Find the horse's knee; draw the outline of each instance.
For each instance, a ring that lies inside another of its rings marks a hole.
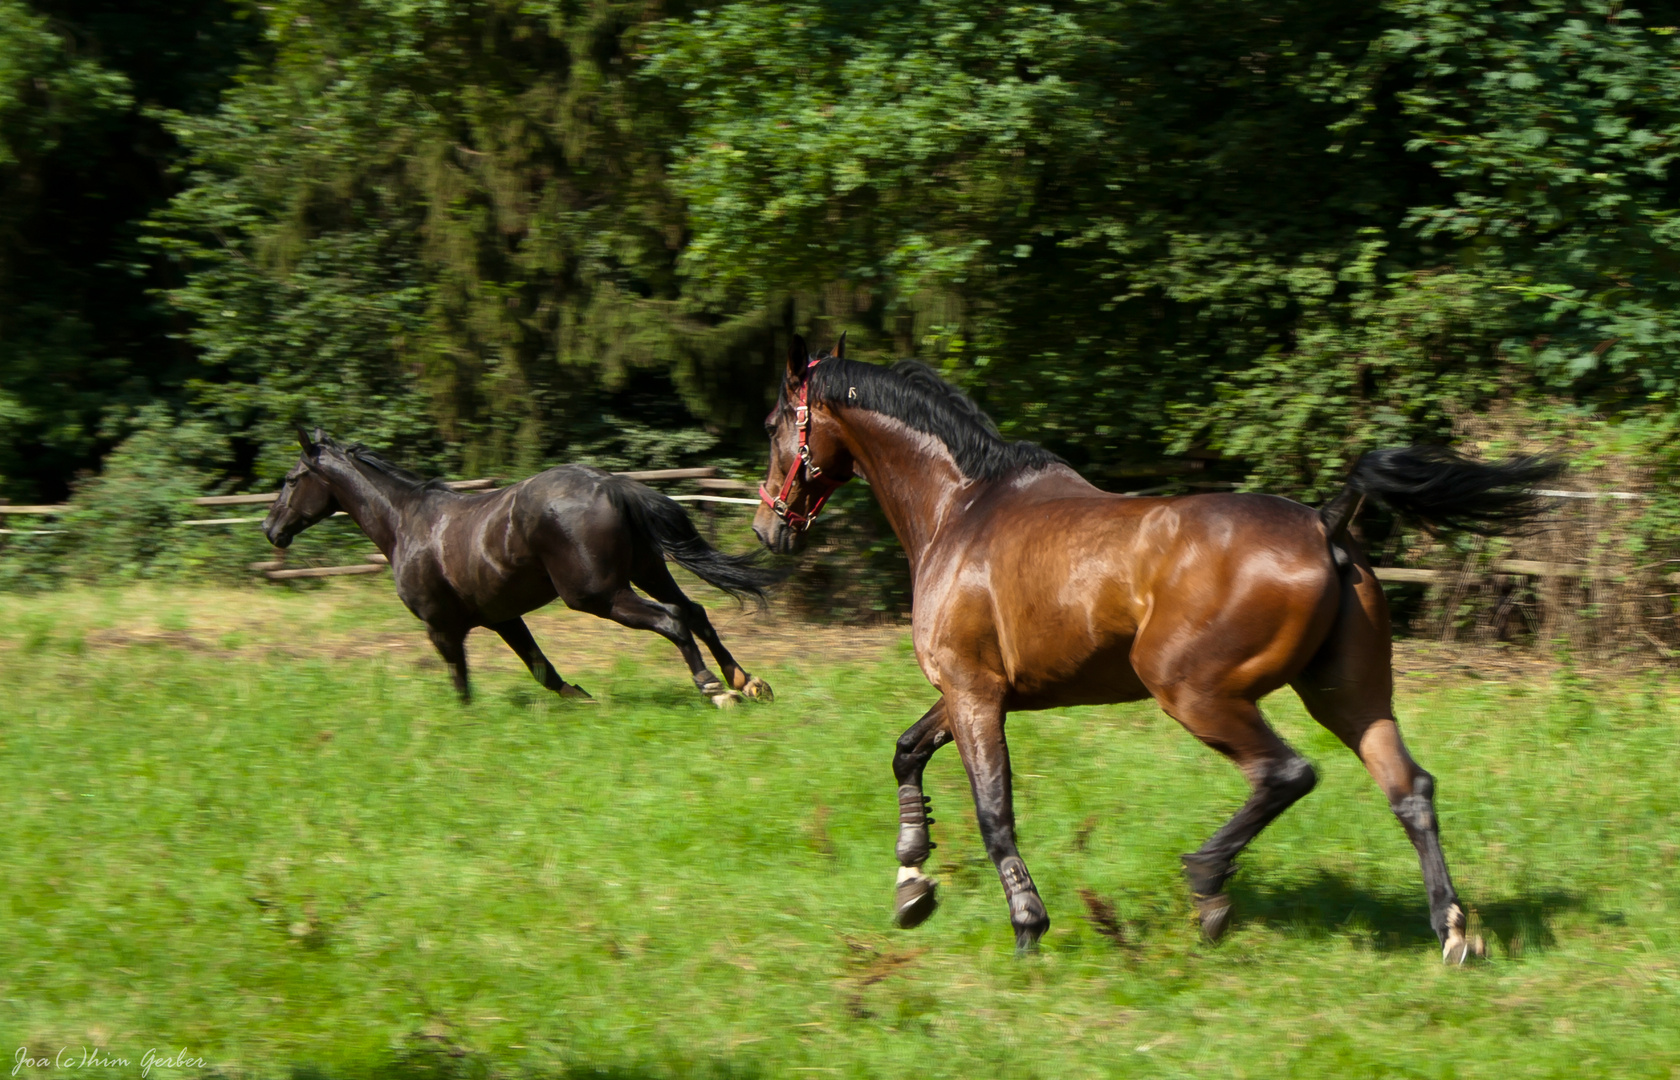
[[[892,765],[895,776],[901,785],[914,780],[925,759],[915,753],[915,743],[907,745],[905,739],[901,738],[894,753]]]
[[[940,728],[929,734],[919,729],[921,725],[917,725],[903,733],[896,742],[893,763],[895,775],[902,784],[916,779],[931,757],[938,749],[951,741],[952,736],[947,728]]]

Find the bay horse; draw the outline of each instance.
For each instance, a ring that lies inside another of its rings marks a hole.
[[[501,636],[544,687],[566,698],[588,699],[591,695],[561,677],[539,648],[521,616],[560,598],[568,607],[664,636],[679,648],[699,691],[721,708],[747,698],[770,702],[771,686],[740,667],[715,634],[704,609],[681,591],[664,563],[667,557],[734,597],[763,599],[767,588],[786,575],[758,566],[752,557],[725,555],[704,542],[679,503],[633,480],[580,464],[553,468],[497,491],[464,493],[400,468],[359,444],[343,445],[317,429],[313,436],[298,428],[301,454],[262,525],[271,544],[285,549],[297,534],[342,509],[389,560],[399,599],[425,624],[463,702],[471,701],[464,639],[473,627],[486,626]],[[707,669],[694,638],[703,640],[722,669],[727,685]]]
[[[919,665],[941,697],[898,740],[894,762],[900,811],[895,923],[920,925],[937,907],[936,883],[920,869],[931,851],[922,773],[934,751],[954,740],[971,783],[979,830],[999,875],[1020,951],[1033,949],[1049,924],[1046,908],[1016,847],[1005,718],[1011,712],[1154,698],[1168,715],[1241,769],[1252,787],[1248,800],[1199,850],[1181,857],[1201,930],[1216,942],[1226,930],[1232,906],[1224,888],[1240,852],[1280,813],[1315,787],[1315,769],[1268,726],[1256,702],[1285,684],[1294,687],[1311,715],[1356,753],[1382,790],[1419,856],[1433,927],[1449,964],[1486,950],[1471,937],[1442,852],[1434,808],[1435,780],[1409,756],[1394,716],[1389,612],[1371,564],[1347,528],[1367,497],[1434,525],[1493,532],[1532,517],[1540,504],[1526,488],[1561,471],[1557,461],[1532,457],[1481,465],[1442,448],[1416,447],[1367,453],[1353,468],[1344,489],[1319,511],[1275,495],[1231,493],[1135,498],[1100,491],[1050,452],[1028,442],[1005,442],[978,406],[923,365],[905,361],[889,369],[844,359],[844,336],[833,351],[813,356],[794,338],[777,404],[765,423],[772,447],[753,529],[771,552],[797,553],[826,497],[854,476],[865,478],[908,556],[913,586],[913,643]]]

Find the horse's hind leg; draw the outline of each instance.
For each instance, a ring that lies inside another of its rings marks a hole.
[[[1162,702],[1164,709],[1200,740],[1230,758],[1246,775],[1253,791],[1242,807],[1195,852],[1180,857],[1197,906],[1200,925],[1208,940],[1217,941],[1228,927],[1230,904],[1223,885],[1235,870],[1235,858],[1268,824],[1316,785],[1316,774],[1310,763],[1274,733],[1252,701],[1183,694]]]
[[[564,697],[584,699],[592,699],[590,695],[577,685],[566,683],[540,649],[522,618],[514,618],[491,626],[527,666],[534,678],[546,688]]]
[[[1430,920],[1441,944],[1445,963],[1462,964],[1468,956],[1486,953],[1481,939],[1466,937],[1466,917],[1447,868],[1434,809],[1434,778],[1413,760],[1403,742],[1392,710],[1392,675],[1386,603],[1367,569],[1358,584],[1345,588],[1341,614],[1320,654],[1293,684],[1311,715],[1355,751],[1383,792],[1417,851],[1430,905]]]
[[[740,700],[740,694],[724,685],[705,665],[702,656],[686,621],[678,608],[642,597],[626,586],[613,595],[605,616],[628,627],[653,631],[665,637],[677,646],[689,668],[696,687],[720,708],[728,707]]]
[[[768,683],[756,676],[751,676],[736,661],[724,645],[710,622],[704,607],[683,594],[661,558],[657,565],[644,568],[632,578],[633,582],[656,600],[681,612],[691,631],[704,642],[718,663],[729,686],[746,697],[765,703],[773,701],[773,693]]]
[[[900,864],[895,897],[895,925],[907,929],[920,925],[937,909],[937,883],[920,870],[935,845],[929,839],[928,826],[934,820],[928,815],[929,801],[923,793],[922,778],[926,764],[937,749],[953,740],[943,697],[899,738],[893,764],[898,786],[900,829],[896,852]]]

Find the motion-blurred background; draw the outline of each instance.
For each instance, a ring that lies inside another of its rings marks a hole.
[[[1579,464],[1553,523],[1525,548],[1446,547],[1375,520],[1365,538],[1380,562],[1461,572],[1458,583],[1394,586],[1403,624],[1431,637],[1570,641],[1605,654],[1680,648],[1672,624],[1676,375],[1680,370],[1679,5],[1589,2],[1101,3],[850,2],[694,5],[602,0],[0,1],[0,498],[75,509],[0,537],[0,585],[179,573],[237,576],[261,550],[253,530],[174,529],[196,495],[271,490],[295,453],[294,419],[365,441],[414,468],[454,477],[519,476],[567,460],[625,469],[713,465],[742,480],[762,471],[762,421],[792,331],[824,344],[844,329],[857,356],[924,359],[976,397],[1010,437],[1038,439],[1114,491],[1240,486],[1316,500],[1363,448],[1450,440],[1475,453],[1561,449]],[[895,545],[860,490],[839,499],[823,563],[847,562],[802,601],[812,614],[856,618],[902,611],[908,601]],[[1569,573],[1500,577],[1493,561],[1515,555]]]

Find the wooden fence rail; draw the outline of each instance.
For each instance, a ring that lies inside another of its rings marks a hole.
[[[1495,560],[1488,568],[1488,573],[1541,577],[1572,577],[1593,580],[1611,580],[1621,576],[1618,572],[1605,568],[1563,564],[1548,564],[1537,560]],[[1391,567],[1375,567],[1374,572],[1379,581],[1401,583],[1436,584],[1453,581],[1462,576],[1463,571]],[[1669,580],[1676,580],[1680,575],[1669,575]]]

